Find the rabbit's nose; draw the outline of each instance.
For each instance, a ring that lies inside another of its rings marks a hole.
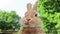
[[[32,19],[27,19],[27,21],[30,21]]]

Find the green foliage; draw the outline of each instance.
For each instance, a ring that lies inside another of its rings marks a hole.
[[[47,34],[49,33],[50,34],[60,34],[59,31],[60,33],[59,28],[60,30],[60,0],[38,0],[38,11],[40,15],[40,17],[42,20],[44,29]]]
[[[7,11],[1,11],[0,9],[0,29],[5,30],[13,30],[21,28],[20,27],[19,23],[18,23],[20,18],[16,13],[15,11],[7,12],[9,11],[5,12]]]

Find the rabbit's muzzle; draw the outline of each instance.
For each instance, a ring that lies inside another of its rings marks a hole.
[[[27,19],[25,20],[30,21],[32,19]]]
[[[30,25],[30,20],[31,19],[27,20],[25,24],[28,25]]]
[[[24,24],[29,25],[31,21],[31,19],[30,18],[26,19],[28,18],[25,19],[26,23]]]

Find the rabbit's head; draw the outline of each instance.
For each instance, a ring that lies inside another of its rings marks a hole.
[[[20,24],[22,25],[26,24],[25,25],[32,27],[36,27],[34,26],[40,25],[40,20],[38,16],[37,8],[38,6],[37,1],[32,8],[32,4],[30,3],[27,4],[27,12],[26,12],[24,17],[20,20]]]

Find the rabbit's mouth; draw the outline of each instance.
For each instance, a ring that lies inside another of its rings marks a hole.
[[[28,21],[24,24],[29,25],[30,25],[30,22]]]
[[[25,27],[34,27],[36,26],[32,23],[30,22],[32,21],[26,21],[25,23]]]

